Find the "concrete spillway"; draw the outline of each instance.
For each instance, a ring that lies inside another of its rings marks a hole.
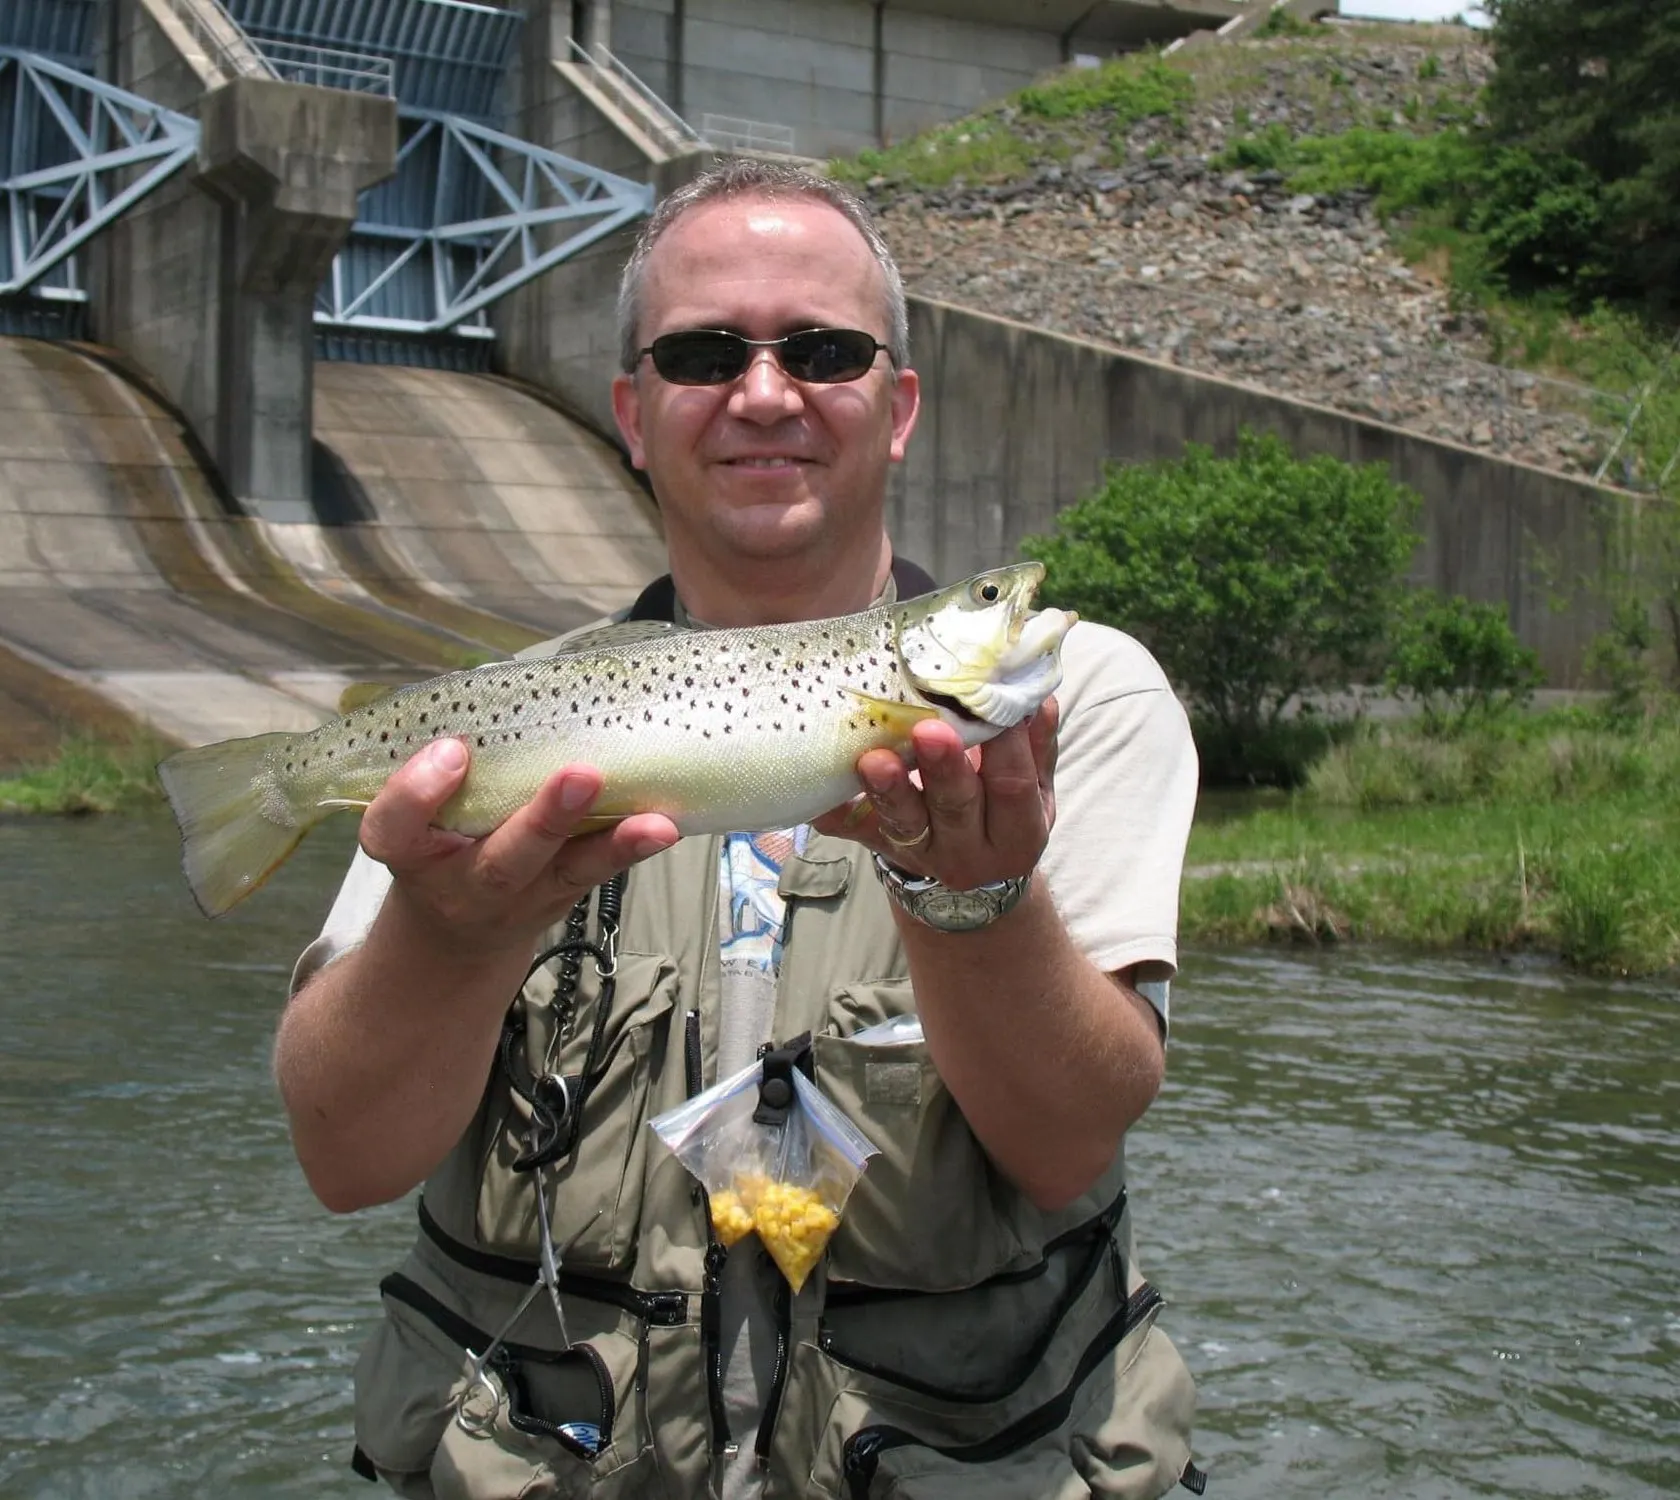
[[[323,363],[315,376],[316,504],[338,570],[388,604],[504,649],[513,649],[593,619],[629,601],[664,565],[655,509],[613,448],[525,388],[498,379],[411,368]]]
[[[504,653],[624,603],[661,564],[656,515],[612,449],[530,394],[492,379],[361,366],[321,366],[317,387],[317,516],[286,524],[252,519],[226,499],[178,416],[103,350],[0,338],[0,764],[45,754],[68,724],[109,730],[130,719],[186,743],[318,723],[351,680],[408,680]]]

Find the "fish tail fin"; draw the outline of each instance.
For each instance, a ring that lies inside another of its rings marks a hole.
[[[316,820],[280,822],[272,814],[277,800],[265,762],[271,748],[296,736],[282,732],[224,741],[174,754],[158,764],[157,773],[183,835],[182,868],[195,900],[207,917],[220,916],[258,888],[291,853]],[[279,803],[289,819],[291,810]]]

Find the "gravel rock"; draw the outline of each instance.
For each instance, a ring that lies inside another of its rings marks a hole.
[[[1413,106],[1425,57],[1438,58],[1429,86],[1461,99],[1471,97],[1492,66],[1485,44],[1472,36],[1443,45],[1438,31],[1428,44],[1350,37],[1306,49],[1242,41],[1266,82],[1241,96],[1201,103],[1182,128],[1154,119],[1129,128],[1124,161],[1103,161],[1089,149],[1013,183],[916,192],[877,178],[867,188],[912,292],[1113,345],[1564,472],[1589,472],[1604,438],[1602,400],[1583,388],[1491,364],[1478,320],[1453,309],[1446,288],[1426,270],[1402,263],[1364,193],[1291,194],[1276,170],[1224,171],[1208,166],[1230,138],[1277,121],[1302,134],[1326,134]]]

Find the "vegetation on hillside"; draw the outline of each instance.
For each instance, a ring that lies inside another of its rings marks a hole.
[[[974,115],[881,151],[833,164],[836,174],[853,182],[924,189],[1015,181],[1070,163],[1092,171],[1121,164],[1140,148],[1136,125],[1151,123],[1143,150],[1153,154],[1189,138],[1198,109],[1234,101],[1235,127],[1210,165],[1217,169],[1277,173],[1295,193],[1370,193],[1401,254],[1447,280],[1462,309],[1486,329],[1487,357],[1613,393],[1604,448],[1616,447],[1606,477],[1635,488],[1680,487],[1680,353],[1674,322],[1680,315],[1680,8],[1637,0],[1494,0],[1495,25],[1485,42],[1458,28],[1379,28],[1367,32],[1277,23],[1276,34],[1256,40],[1118,57],[1094,69],[1067,68]],[[1366,42],[1399,37],[1425,46],[1439,36],[1442,53],[1487,47],[1489,82],[1479,89],[1429,51],[1405,81],[1401,108],[1363,101],[1356,74]],[[1276,104],[1279,64],[1287,66],[1287,92],[1308,106],[1319,133],[1298,129],[1299,111],[1253,126],[1248,115]]]

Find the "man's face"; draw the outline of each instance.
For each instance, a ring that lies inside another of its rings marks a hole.
[[[894,373],[884,350],[867,373],[855,381],[827,385],[794,381],[779,367],[773,350],[755,350],[746,372],[724,385],[687,387],[663,381],[647,357],[613,384],[614,410],[633,462],[652,478],[672,553],[713,560],[720,568],[743,559],[820,561],[880,549],[887,465],[901,460],[918,408],[915,373]],[[688,329],[724,329],[756,340],[815,327],[858,328],[886,341],[884,280],[863,239],[838,211],[818,201],[744,199],[703,204],[680,217],[655,245],[646,267],[638,345],[645,347],[662,334]]]

